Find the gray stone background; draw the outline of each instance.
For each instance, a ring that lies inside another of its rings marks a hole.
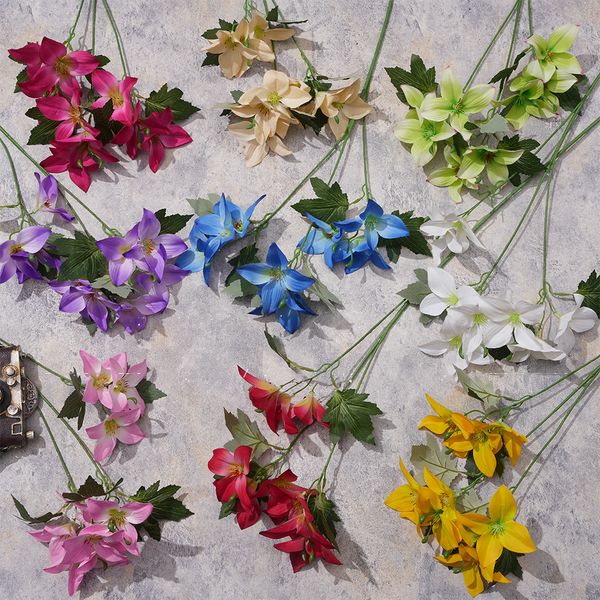
[[[196,275],[184,281],[170,310],[136,338],[119,331],[92,337],[72,316],[58,313],[58,294],[31,282],[20,288],[14,280],[0,288],[1,335],[17,343],[40,360],[63,372],[79,366],[79,348],[105,358],[124,349],[135,362],[147,357],[158,385],[169,394],[150,410],[144,424],[150,435],[138,447],[118,449],[107,468],[114,478],[124,477],[128,490],[158,480],[180,484],[194,516],[183,523],[166,525],[163,543],[146,542],[141,557],[125,566],[87,577],[80,597],[93,599],[224,598],[282,599],[459,599],[468,597],[460,575],[452,575],[432,559],[431,549],[418,541],[413,526],[382,505],[387,493],[402,482],[397,460],[424,439],[415,426],[426,412],[425,391],[456,408],[473,407],[438,361],[420,354],[417,342],[433,337],[410,310],[392,332],[367,388],[386,415],[376,423],[377,448],[346,442],[334,458],[332,493],[344,522],[339,537],[343,567],[318,566],[293,575],[288,560],[259,535],[261,523],[242,533],[230,519],[220,520],[207,463],[213,449],[228,440],[221,408],[250,410],[245,386],[236,373],[237,363],[276,382],[290,379],[289,370],[265,345],[262,323],[221,292],[216,280],[227,274],[217,267],[211,289]],[[242,2],[114,1],[113,10],[121,29],[130,66],[142,94],[167,83],[178,86],[203,111],[186,125],[195,142],[172,153],[158,174],[129,161],[95,179],[85,201],[123,230],[139,218],[143,207],[185,213],[188,198],[224,191],[244,205],[267,193],[258,215],[276,205],[327,149],[332,140],[301,133],[287,136],[295,155],[290,159],[270,158],[253,170],[245,169],[239,143],[226,132],[218,104],[228,100],[230,90],[257,84],[265,68],[257,64],[241,81],[229,82],[214,68],[202,68],[201,33],[220,18],[240,18]],[[489,599],[600,599],[597,562],[600,441],[597,395],[581,406],[577,417],[519,493],[520,519],[528,525],[540,550],[522,559],[525,579],[488,594]],[[432,188],[393,135],[392,126],[404,112],[382,67],[407,64],[412,51],[440,69],[450,63],[463,81],[512,4],[507,0],[409,0],[397,2],[372,88],[369,133],[373,194],[386,209],[414,209],[424,215],[434,206],[450,207],[445,191]],[[37,439],[24,450],[0,456],[0,597],[13,599],[66,597],[66,575],[46,575],[47,550],[26,535],[27,527],[15,518],[10,493],[21,499],[34,514],[52,508],[66,481],[47,434],[35,416]],[[556,188],[551,231],[550,276],[555,289],[571,290],[598,265],[596,132],[563,159]],[[412,269],[430,262],[404,257],[388,276],[369,269],[344,278],[321,269],[324,280],[345,303],[341,316],[321,315],[285,341],[290,354],[301,363],[317,365],[339,353],[398,301],[395,293],[412,280]],[[288,19],[307,18],[300,42],[322,74],[365,76],[385,9],[384,0],[329,3],[300,0],[281,4]],[[46,35],[62,40],[74,16],[75,1],[5,0],[2,4],[1,47],[17,47]],[[595,75],[600,47],[600,11],[595,0],[547,0],[533,2],[535,29],[545,35],[564,21],[582,24],[575,48],[586,70]],[[538,209],[493,283],[493,291],[513,290],[516,296],[536,301],[541,261],[541,213]],[[510,395],[536,390],[600,350],[596,330],[581,336],[566,364],[538,363],[487,370],[486,378]],[[469,282],[472,270],[483,271],[506,241],[529,195],[525,193],[487,227],[482,238],[489,252],[470,253],[449,268]],[[18,67],[5,57],[0,63],[0,122],[24,143],[31,123],[24,115],[32,100],[12,93]],[[326,453],[325,439],[315,433],[302,442],[291,466],[307,484],[319,473]],[[291,252],[305,227],[295,211],[287,210],[272,224],[267,237]],[[342,187],[357,196],[361,185],[360,146],[356,138],[343,168]],[[54,427],[73,471],[82,480],[90,473],[84,456],[56,422]],[[118,62],[114,39],[99,1],[97,50]],[[61,405],[67,389],[46,373],[33,369],[33,377],[48,396]],[[281,67],[295,77],[304,73],[296,50],[287,42],[277,47]],[[36,187],[30,163],[14,154],[25,197],[34,200]],[[482,70],[481,83],[503,65],[507,36]],[[522,431],[551,409],[548,401],[518,417]],[[15,195],[6,161],[1,160],[1,199]],[[597,116],[600,105],[597,93],[584,114],[581,126]],[[544,135],[554,124],[528,125],[528,133]],[[47,154],[42,147],[30,149],[39,160]],[[9,231],[11,215],[5,215],[0,230]],[[519,47],[527,37],[523,25]]]

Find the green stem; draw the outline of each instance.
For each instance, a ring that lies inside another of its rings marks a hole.
[[[319,478],[317,481],[317,487],[319,492],[323,493],[326,485],[327,479],[326,474],[334,453],[337,446],[337,443],[332,444],[326,461]]]
[[[523,0],[519,0],[518,5],[516,8],[516,12],[514,24],[506,63],[505,68],[509,67],[513,64],[514,51],[520,23],[522,10]],[[497,99],[500,99],[506,81],[502,81],[497,94]]]
[[[69,470],[63,455],[57,443],[49,423],[40,406],[39,413],[48,433],[55,450],[61,463],[63,469],[66,475],[68,482],[68,487],[70,491],[74,493],[77,491],[77,487]]]
[[[18,205],[21,212],[21,228],[26,221],[30,225],[36,224],[35,220],[28,210],[24,201],[15,165],[9,150],[5,142],[0,137],[0,142],[6,154],[12,174],[16,192]]]
[[[55,376],[67,385],[73,385],[69,377],[64,376],[47,366],[41,363],[34,358],[30,355],[26,353],[22,352],[23,356],[38,366],[51,374]],[[0,337],[0,344],[6,347],[14,346],[15,345],[6,340]]]
[[[363,165],[364,185],[364,189],[367,200],[371,199],[370,178],[369,174],[368,157],[367,127],[366,120],[366,116],[362,121],[362,147]]]
[[[490,42],[479,60],[476,64],[464,87],[465,91],[471,86],[481,67],[487,58],[489,54],[510,21],[518,6],[521,4],[522,0],[516,0],[507,16],[502,23]]]
[[[115,35],[116,42],[122,66],[124,76],[129,76],[129,71],[125,54],[121,37],[120,33],[110,7],[107,0],[102,0],[103,4],[109,20],[112,29]]]
[[[71,28],[70,28],[68,36],[64,43],[69,49],[72,49],[70,42],[74,39],[76,30],[80,17],[85,0],[81,0],[78,7],[75,20]]]
[[[533,15],[532,4],[531,0],[528,0],[527,4],[528,14],[528,18],[529,34],[530,36],[534,34]]]
[[[91,0],[92,21],[91,32],[91,53],[95,55],[95,49],[96,27],[97,5],[97,0]]]
[[[346,150],[349,139],[349,137],[345,137],[344,140],[339,148],[339,152],[337,157],[335,163],[327,183],[328,183],[329,187],[331,185],[335,175],[341,162],[341,160]]]

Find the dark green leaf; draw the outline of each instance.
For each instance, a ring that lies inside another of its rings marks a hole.
[[[279,10],[277,6],[275,6],[268,11],[265,17],[266,20],[270,22],[278,21],[279,17]]]
[[[308,128],[312,129],[318,136],[322,128],[328,121],[328,117],[318,110],[315,115],[310,115],[297,111],[291,110],[292,113],[305,129]]]
[[[233,22],[229,22],[219,18],[218,20],[220,29],[227,31],[232,31],[236,28],[237,24],[238,23],[234,20]]]
[[[586,281],[582,281],[580,282],[576,293],[581,295],[585,298],[582,303],[582,307],[587,307],[591,309],[600,317],[600,279],[594,269]]]
[[[207,30],[203,33],[201,34],[201,38],[202,37],[209,40],[217,39],[217,33],[220,29],[219,27],[215,27]]]
[[[475,463],[472,453],[471,455],[470,453],[465,462],[465,468],[467,475],[468,484],[471,484],[477,477],[481,475],[481,472]]]
[[[60,122],[47,119],[42,115],[42,121],[32,129],[27,144],[30,145],[47,145],[55,138],[56,130]]]
[[[90,111],[94,119],[94,125],[100,132],[98,138],[105,144],[109,143],[117,132],[121,129],[123,125],[116,121],[110,119],[113,111],[112,101],[109,100],[103,107]]]
[[[528,51],[529,50],[525,50],[518,54],[515,58],[511,66],[504,69],[495,74],[489,82],[490,84],[492,83],[501,82],[500,87],[504,87],[505,82],[512,74],[516,69],[521,59],[525,57]]]
[[[404,223],[410,232],[409,236],[395,239],[389,239],[379,238],[378,246],[386,249],[388,257],[392,262],[396,263],[399,259],[402,248],[405,248],[416,254],[431,256],[431,251],[425,237],[420,231],[420,226],[429,219],[426,217],[413,217],[413,210],[402,213],[395,209],[392,214],[401,218]]]
[[[230,93],[235,103],[236,102],[237,103],[243,94],[244,93],[240,90],[232,90]]]
[[[149,95],[145,102],[147,116],[152,112],[161,112],[167,108],[171,108],[174,122],[185,120],[200,109],[188,102],[182,99],[183,93],[180,89],[176,88],[168,89],[167,83],[162,86],[158,91],[152,91]]]
[[[330,186],[320,179],[315,177],[310,180],[314,191],[318,198],[314,199],[304,199],[291,206],[304,216],[308,213],[318,219],[331,224],[337,221],[344,219],[349,206],[348,197],[342,191],[339,185],[336,181]]]
[[[33,106],[25,112],[26,116],[37,121],[41,121],[45,119],[45,117],[38,107],[37,106]]]
[[[328,499],[324,493],[319,493],[310,495],[307,501],[310,511],[314,518],[314,524],[321,533],[333,544],[337,547],[336,540],[337,533],[335,523],[342,521],[335,510],[336,506],[332,500]]]
[[[173,496],[179,491],[180,486],[174,485],[170,485],[160,488],[160,480],[148,487],[141,486],[131,500],[150,503],[154,506],[151,518],[159,520],[164,520],[179,521],[192,515],[192,512],[188,510],[182,502]]]
[[[155,400],[166,397],[166,394],[156,387],[155,384],[146,379],[141,380],[136,387],[136,389],[141,397],[145,403],[151,403]]]
[[[556,94],[562,109],[566,111],[571,112],[576,109],[581,100],[581,88],[584,87],[587,82],[587,77],[583,75],[576,75],[577,81],[570,89],[561,94]]]
[[[19,86],[18,83],[21,83],[27,81],[27,67],[25,67],[17,74],[16,78],[16,82],[14,90],[14,93],[18,93],[21,91]]]
[[[527,150],[525,150],[517,162],[509,166],[509,171],[526,175],[534,175],[545,170],[545,166],[541,161],[538,156]]]
[[[161,541],[161,535],[160,524],[158,520],[151,515],[147,520],[142,523],[143,524],[135,525],[139,532],[145,530],[149,537],[157,541]]]
[[[427,283],[422,281],[417,281],[409,285],[398,293],[401,297],[409,301],[410,304],[417,305],[421,303],[421,302],[431,291]]]
[[[217,54],[211,53],[207,53],[206,56],[201,64],[201,66],[218,66],[219,64],[219,55]]]
[[[496,360],[503,360],[513,355],[508,346],[504,346],[499,348],[488,349],[489,354]]]
[[[397,91],[397,95],[403,103],[407,103],[406,98],[401,88],[402,85],[409,85],[414,87],[419,90],[424,94],[435,91],[437,87],[435,67],[426,68],[421,58],[418,55],[412,54],[410,64],[410,72],[398,67],[393,67],[385,69],[393,84]]]
[[[221,504],[219,515],[218,519],[222,519],[232,514],[236,513],[237,500],[237,496],[233,495],[228,501]]]
[[[513,552],[504,548],[503,549],[502,553],[496,562],[494,570],[499,572],[506,576],[512,574],[514,574],[517,578],[522,579],[523,575],[523,572],[518,560],[518,557],[523,556],[523,554]]]
[[[161,225],[160,234],[175,234],[182,230],[193,215],[188,215],[176,214],[166,215],[166,209],[162,208],[154,213]]]
[[[58,279],[62,281],[84,279],[90,281],[94,281],[107,273],[107,261],[96,245],[96,240],[91,236],[79,231],[75,231],[74,238],[60,237],[53,242],[54,251],[58,256],[66,257],[60,268]]]
[[[79,419],[77,428],[80,429],[83,423],[86,409],[86,404],[82,399],[82,392],[76,388],[66,399],[64,404],[58,416],[60,418],[64,418],[68,419],[75,418]]]
[[[518,134],[511,137],[505,136],[500,140],[497,146],[498,149],[514,150],[518,150],[520,149],[532,151],[539,146],[539,142],[537,140],[528,138],[520,139],[520,136]]]
[[[110,63],[110,59],[107,56],[103,55],[95,55],[95,57],[99,62],[99,68],[103,68],[105,66]]]
[[[254,242],[244,248],[227,262],[233,269],[228,275],[224,283],[224,288],[231,290],[236,289],[234,297],[251,297],[256,295],[257,291],[257,287],[244,279],[238,273],[236,269],[247,264],[258,262],[258,248]]]
[[[48,512],[38,517],[31,517],[26,509],[22,503],[17,500],[14,496],[11,496],[18,512],[19,512],[20,518],[30,524],[38,524],[45,523],[56,517],[60,516],[63,513],[54,513]]]
[[[355,389],[350,388],[343,390],[336,390],[326,405],[326,410],[323,420],[330,423],[330,438],[333,443],[337,443],[346,432],[352,434],[356,439],[370,444],[374,444],[372,416],[382,414],[382,412],[375,403],[367,402],[368,394],[358,393]]]
[[[107,495],[104,487],[91,476],[88,476],[84,484],[81,485],[76,493],[62,493],[64,499],[74,502],[79,502],[88,498],[97,497]]]

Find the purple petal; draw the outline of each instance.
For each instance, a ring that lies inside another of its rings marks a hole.
[[[156,237],[156,242],[164,247],[167,259],[176,257],[183,253],[187,248],[187,246],[183,240],[179,236],[172,234],[163,234]]]
[[[51,233],[51,230],[47,228],[39,226],[30,226],[18,233],[16,237],[16,242],[21,246],[23,250],[29,253],[35,253],[41,249],[44,245]]]
[[[126,259],[119,261],[110,261],[108,267],[110,277],[112,282],[117,286],[124,284],[131,276],[134,270],[134,266],[133,261]]]
[[[63,218],[65,221],[70,222],[74,221],[74,216],[65,209],[60,207],[58,208],[46,208],[45,210],[50,213],[56,214]]]
[[[149,209],[143,209],[143,216],[138,226],[138,236],[140,240],[148,239],[153,240],[159,235],[161,227],[160,223],[155,215]]]
[[[108,310],[104,304],[96,298],[92,297],[87,302],[86,308],[90,318],[91,318],[101,331],[106,332],[108,329]]]
[[[71,287],[62,297],[59,306],[59,311],[70,313],[80,312],[86,308],[85,300],[81,292]]]
[[[129,252],[130,247],[124,239],[119,237],[109,237],[96,242],[97,246],[105,257],[110,261],[114,261],[122,259],[125,253]]]
[[[11,278],[15,274],[16,270],[16,262],[13,260],[7,260],[9,261],[0,264],[0,284],[5,282]]]

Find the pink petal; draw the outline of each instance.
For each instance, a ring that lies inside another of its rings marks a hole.
[[[128,445],[136,444],[140,442],[144,439],[145,435],[138,425],[135,422],[134,424],[124,427],[119,428],[117,435],[117,439],[121,442]]]
[[[95,404],[99,398],[97,389],[94,386],[92,381],[87,381],[82,400],[87,403],[91,404]]]
[[[96,69],[92,75],[92,85],[101,96],[109,96],[111,89],[117,87],[117,80],[113,74],[102,69]]]
[[[42,114],[51,120],[58,121],[70,120],[70,115],[71,105],[66,98],[59,96],[52,96],[39,99],[36,102],[37,106]]]
[[[77,76],[87,75],[93,72],[99,65],[99,60],[87,51],[77,51],[69,53],[69,58],[73,60],[75,64],[70,73]]]
[[[129,370],[127,376],[127,380],[130,386],[134,387],[138,385],[145,377],[148,370],[146,360],[144,360],[137,364],[132,366]]]
[[[61,58],[67,54],[67,48],[61,43],[46,37],[43,37],[40,47],[40,57],[43,62],[53,67],[57,59]]]
[[[144,522],[151,514],[154,506],[150,503],[131,502],[131,503],[126,504],[121,508],[128,513],[127,517],[127,521],[134,524],[138,524]]]
[[[141,414],[141,410],[138,408],[133,410],[129,410],[129,409],[118,412],[113,413],[110,418],[114,419],[120,427],[129,427],[136,423],[140,418]]]
[[[153,139],[150,143],[150,150],[149,165],[153,173],[157,172],[164,157],[165,152],[162,143],[158,140]]]
[[[96,461],[101,462],[108,458],[113,452],[116,446],[117,442],[115,438],[105,438],[98,441],[94,448],[93,454]]]
[[[56,130],[55,135],[55,140],[65,140],[69,138],[73,132],[75,127],[74,123],[70,121],[65,121],[59,125]]]
[[[86,428],[86,433],[90,438],[95,440],[99,440],[104,438],[106,434],[105,433],[104,423],[102,422],[94,426]]]
[[[102,365],[101,361],[97,358],[89,354],[85,350],[80,350],[80,355],[83,365],[83,371],[85,375],[89,377],[93,375],[98,375],[102,369]]]

